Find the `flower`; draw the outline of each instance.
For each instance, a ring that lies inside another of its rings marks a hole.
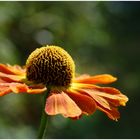
[[[107,74],[92,76],[86,74],[76,77],[75,74],[75,65],[73,60],[69,54],[64,50],[60,47],[54,46],[45,46],[40,48],[39,48],[32,52],[28,58],[24,67],[21,67],[17,65],[13,66],[9,65],[0,64],[0,96],[6,95],[11,92],[18,93],[22,93],[37,94],[42,93],[47,90],[48,86],[51,90],[46,100],[45,111],[48,115],[54,115],[61,114],[65,117],[68,117],[74,119],[79,119],[83,114],[87,115],[91,115],[97,110],[104,112],[109,118],[116,121],[120,118],[120,114],[118,110],[118,106],[124,106],[129,99],[117,89],[112,87],[101,87],[97,84],[108,84],[113,82],[118,79],[111,75]]]

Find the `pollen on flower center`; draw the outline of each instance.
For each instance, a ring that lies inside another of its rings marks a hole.
[[[69,86],[74,76],[75,70],[75,65],[73,60],[69,54],[64,50],[60,47],[54,46],[47,46],[39,48],[38,48],[34,51],[31,53],[26,62],[26,70],[27,78],[30,82],[31,81],[38,83],[42,83],[45,84],[49,86]]]

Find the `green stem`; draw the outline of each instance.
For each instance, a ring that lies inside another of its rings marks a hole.
[[[45,107],[47,96],[48,96],[51,89],[49,88],[48,88],[46,93],[44,94],[44,98],[43,102],[42,111],[41,122],[40,123],[39,132],[37,137],[38,139],[42,139],[44,137],[46,128],[48,121],[48,117],[49,117],[45,112]]]

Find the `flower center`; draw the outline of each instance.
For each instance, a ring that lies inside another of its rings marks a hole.
[[[26,62],[26,68],[27,79],[36,83],[42,83],[47,85],[48,86],[52,86],[56,87],[60,86],[61,87],[65,86],[69,86],[74,76],[75,70],[75,65],[73,60],[69,54],[66,51],[59,47],[55,46],[46,46],[44,47],[38,48],[34,51],[31,53]]]

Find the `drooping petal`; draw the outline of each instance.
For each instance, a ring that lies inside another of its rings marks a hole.
[[[67,90],[67,95],[78,105],[81,110],[82,110],[83,114],[89,115],[94,113],[96,109],[96,104],[94,100],[90,97],[86,95],[79,93],[81,92]]]
[[[80,89],[81,91],[81,93],[86,94],[92,97],[95,101],[97,105],[97,108],[102,111],[106,113],[108,117],[114,120],[117,120],[118,119],[120,115],[117,109],[118,106],[123,105],[128,101],[128,98],[124,95],[122,94],[118,91],[114,89],[112,89],[113,92],[114,90],[114,94],[106,93],[102,91],[99,91],[96,89],[97,90],[93,89]],[[107,91],[107,89],[110,91],[112,90],[110,88],[103,88],[103,90]],[[120,94],[117,94],[118,93]]]
[[[10,66],[12,65],[6,64],[8,65],[0,64],[0,72],[7,74],[17,75],[21,75],[25,74],[25,68],[23,68],[18,65]]]
[[[114,77],[111,75],[107,74],[103,74],[101,75],[91,76],[87,76],[83,78],[82,77],[78,79],[79,78],[75,79],[74,78],[74,82],[79,83],[83,83],[87,84],[85,83],[90,84],[108,84],[113,82],[117,80],[118,79]]]
[[[54,115],[61,114],[65,117],[72,117],[72,118],[80,116],[82,113],[82,112],[78,106],[76,104],[68,95],[63,92],[59,93],[52,93],[52,95],[50,95],[47,99],[46,103],[45,112],[50,115]]]
[[[103,98],[95,94],[96,91],[88,89],[81,89],[81,91],[80,89],[81,93],[85,94],[85,93],[91,97],[96,101],[97,105],[100,104],[100,106],[104,107],[105,108],[110,110],[110,106],[108,102],[106,102],[108,101]]]
[[[120,114],[117,108],[113,107],[111,107],[111,110],[106,109],[102,107],[98,106],[97,108],[101,111],[105,113],[109,118],[116,121],[120,118]]]

